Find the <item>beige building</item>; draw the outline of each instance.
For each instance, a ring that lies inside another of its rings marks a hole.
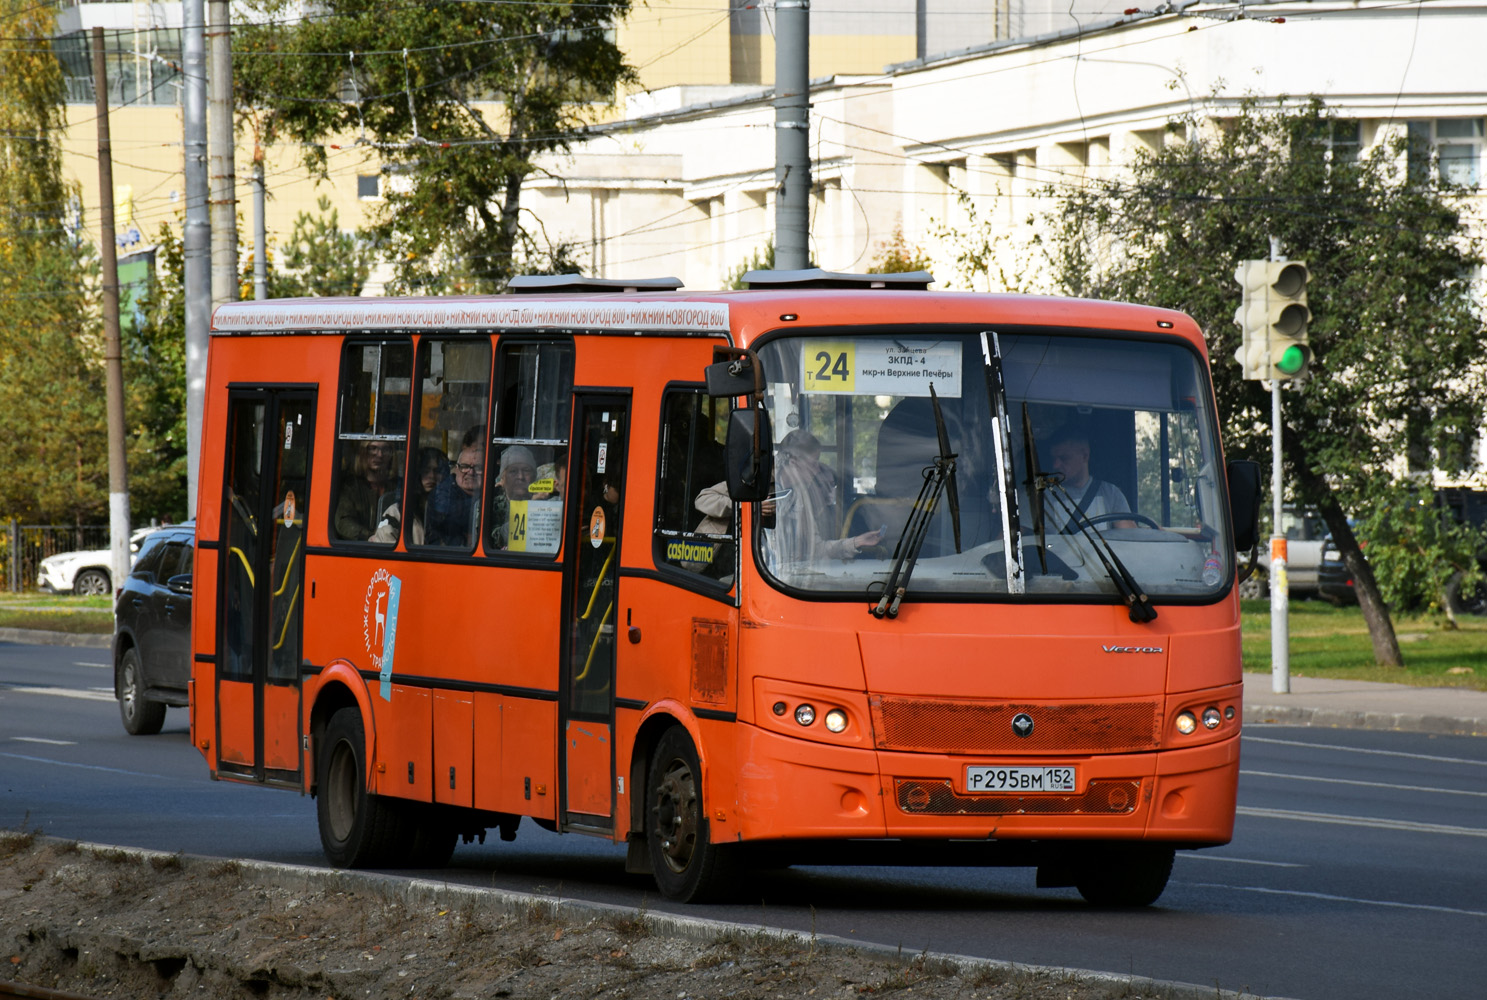
[[[1191,113],[1218,119],[1245,97],[1319,94],[1344,121],[1334,141],[1347,156],[1402,129],[1424,140],[1438,169],[1480,190],[1487,94],[1476,60],[1487,44],[1487,18],[1479,0],[1444,0],[1402,9],[1387,0],[1268,2],[1238,6],[1185,0],[1129,15],[1098,0],[1079,0],[1056,11],[1020,0],[814,0],[812,10],[812,253],[821,267],[866,270],[897,233],[930,256],[943,285],[991,287],[1008,282],[1039,288],[1036,259],[1027,251],[1044,188],[1118,172],[1135,151],[1169,141],[1167,121]],[[555,180],[532,180],[522,201],[552,236],[584,247],[590,273],[610,277],[675,274],[692,287],[714,287],[766,246],[774,230],[773,54],[769,5],[659,1],[637,7],[615,36],[641,74],[642,88],[623,97],[603,134],[548,164]],[[86,220],[96,220],[97,175],[91,77],[77,39],[95,22],[114,29],[124,41],[110,57],[111,115],[121,234],[134,227],[142,244],[183,215],[179,50],[180,4],[73,3],[59,13],[59,48],[70,79],[66,171],[82,183]],[[365,146],[330,150],[328,179],[308,176],[292,146],[265,151],[270,243],[283,239],[296,216],[327,196],[347,229],[358,226],[389,180]],[[964,273],[945,229],[964,228],[971,216],[989,225],[995,260],[980,273]],[[250,240],[252,137],[240,135],[237,163],[240,234]]]
[[[1318,94],[1340,118],[1332,139],[1336,155],[1349,155],[1404,132],[1419,139],[1430,161],[1413,167],[1436,170],[1477,192],[1468,211],[1481,220],[1487,87],[1475,61],[1487,45],[1487,13],[1478,0],[1443,0],[1402,10],[1386,0],[1228,5],[1185,0],[1157,11],[1117,16],[1058,33],[992,42],[962,52],[907,62],[870,75],[837,75],[813,81],[810,146],[815,178],[810,241],[815,262],[831,270],[865,270],[896,232],[930,256],[942,286],[1045,289],[1033,237],[1050,188],[1118,174],[1137,152],[1174,140],[1167,123],[1188,115],[1219,122],[1245,99]],[[593,274],[610,277],[674,274],[691,287],[714,287],[765,245],[774,229],[772,107],[767,89],[674,87],[628,99],[628,116],[550,168],[566,183],[537,186],[526,203],[554,234],[590,247]],[[967,272],[945,230],[964,230],[973,214],[992,247],[990,266]]]

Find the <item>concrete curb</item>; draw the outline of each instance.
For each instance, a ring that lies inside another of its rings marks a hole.
[[[107,649],[111,647],[113,637],[109,634],[83,633],[68,633],[43,630],[8,628],[0,628],[0,642],[10,642],[37,645],[48,645]]]
[[[1066,967],[1039,966],[950,953],[922,952],[905,953],[902,948],[786,929],[655,912],[612,904],[486,888],[367,872],[317,868],[239,859],[235,864],[261,882],[296,891],[356,891],[414,905],[447,904],[450,899],[503,914],[541,913],[588,920],[616,917],[643,921],[657,934],[705,944],[724,939],[746,941],[764,938],[807,950],[828,950],[855,954],[890,963],[920,962],[924,967],[963,975],[992,970],[1019,978],[1047,978],[1079,981],[1112,988],[1113,996],[1121,991],[1154,992],[1169,1000],[1283,1000],[1249,993],[1225,991],[1216,987]],[[78,848],[93,852],[115,852],[142,860],[178,858],[184,866],[219,867],[224,859],[80,842]],[[48,842],[67,843],[63,838],[40,837]]]
[[[1487,736],[1487,719],[1468,717],[1464,718],[1406,713],[1394,713],[1284,705],[1245,704],[1244,718],[1247,725],[1267,723],[1387,731],[1396,731],[1448,735]]]

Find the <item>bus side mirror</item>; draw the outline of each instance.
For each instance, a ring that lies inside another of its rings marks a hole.
[[[731,410],[726,442],[727,481],[729,496],[735,501],[759,501],[767,498],[771,492],[773,480],[773,439],[768,414],[760,407]]]
[[[1258,543],[1260,526],[1261,484],[1261,468],[1258,462],[1247,460],[1236,460],[1228,463],[1227,470],[1235,548],[1242,551],[1253,549]]]
[[[704,370],[707,394],[713,397],[753,396],[757,388],[755,381],[755,369],[752,357],[735,357],[729,360],[722,361],[706,366]]]

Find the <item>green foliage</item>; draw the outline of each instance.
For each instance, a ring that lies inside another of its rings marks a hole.
[[[101,332],[98,317],[91,304],[97,301],[98,268],[89,248],[73,240],[66,227],[80,194],[62,176],[60,139],[64,133],[63,86],[60,64],[48,49],[29,40],[51,36],[55,27],[53,7],[10,0],[0,0],[0,13],[8,29],[0,45],[0,470],[0,514],[30,521],[88,522],[107,511],[107,472]]]
[[[1243,380],[1233,357],[1242,337],[1232,318],[1240,296],[1233,275],[1239,260],[1268,258],[1274,236],[1286,257],[1307,262],[1313,276],[1309,289],[1311,377],[1282,393],[1287,479],[1299,500],[1320,509],[1347,557],[1357,556],[1343,511],[1376,508],[1395,490],[1399,456],[1429,454],[1428,462],[1452,472],[1471,460],[1469,442],[1483,421],[1487,389],[1487,340],[1472,289],[1472,274],[1482,264],[1481,247],[1470,240],[1458,206],[1462,193],[1432,176],[1405,180],[1406,139],[1381,142],[1356,159],[1333,155],[1327,144],[1333,121],[1316,99],[1304,104],[1265,109],[1252,100],[1218,123],[1194,117],[1175,123],[1162,150],[1137,156],[1127,179],[1056,190],[1046,249],[1063,290],[1075,294],[1144,302],[1187,311],[1206,330],[1228,453],[1268,461],[1270,393],[1260,382]],[[1378,631],[1380,663],[1398,662],[1391,635]],[[1359,578],[1360,599],[1374,608],[1371,579]],[[1436,546],[1428,557],[1449,566],[1450,552]],[[1410,579],[1434,580],[1434,571]]]
[[[1483,577],[1476,556],[1487,548],[1487,537],[1480,528],[1455,518],[1448,511],[1430,501],[1430,493],[1423,499],[1415,492],[1397,487],[1367,510],[1358,527],[1358,534],[1367,541],[1367,554],[1377,576],[1382,595],[1395,610],[1422,610],[1433,615],[1445,615],[1447,596],[1453,585],[1469,592]]]
[[[920,246],[909,246],[901,226],[896,228],[892,236],[879,244],[877,255],[867,273],[904,273],[931,270],[931,262]]]
[[[358,296],[371,271],[372,255],[365,234],[344,232],[340,229],[338,212],[332,208],[329,197],[323,196],[317,202],[319,214],[300,212],[296,218],[289,237],[281,247],[274,267],[268,271],[267,290],[269,297]]]
[[[300,8],[289,0],[256,0],[265,22],[236,28],[234,63],[238,104],[254,119],[263,141],[285,138],[306,143],[306,160],[313,168],[324,169],[327,141],[371,143],[386,167],[410,182],[388,191],[371,225],[376,251],[395,264],[395,289],[431,292],[496,292],[516,270],[547,270],[571,266],[571,247],[555,246],[523,216],[519,197],[540,155],[566,150],[590,120],[595,100],[610,100],[619,84],[635,79],[613,40],[613,25],[629,13],[629,0],[572,5],[561,3],[388,5],[367,0],[327,0],[310,18],[289,17]]]
[[[185,346],[184,250],[180,239],[169,225],[162,224],[158,235],[155,263],[149,287],[139,304],[144,318],[137,331],[126,331],[122,345],[125,386],[131,523],[143,523],[153,518],[178,522],[188,516]]]

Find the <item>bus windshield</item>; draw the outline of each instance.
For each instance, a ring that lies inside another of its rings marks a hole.
[[[809,331],[765,340],[757,349],[766,381],[764,402],[774,427],[775,486],[755,540],[757,561],[779,588],[812,596],[877,599],[910,569],[905,600],[1130,600],[1131,583],[1152,600],[1202,601],[1225,590],[1234,570],[1212,398],[1201,355],[1176,341],[1090,331],[944,331],[920,327],[886,332]]]

